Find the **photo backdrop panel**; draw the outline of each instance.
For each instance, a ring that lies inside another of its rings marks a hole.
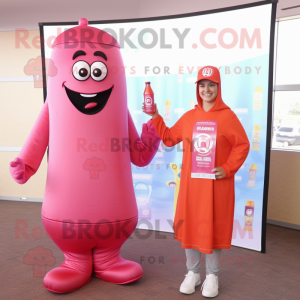
[[[141,21],[120,21],[94,24],[90,25],[106,31],[115,36],[121,47],[127,81],[128,106],[137,129],[141,134],[142,125],[150,118],[141,111],[145,81],[150,81],[159,112],[169,127],[173,126],[182,115],[197,104],[195,82],[199,68],[206,65],[218,66],[221,74],[223,99],[237,115],[243,125],[251,143],[251,150],[245,162],[235,176],[235,187],[236,197],[234,223],[232,244],[243,247],[260,251],[262,234],[262,211],[264,196],[267,130],[268,117],[267,113],[268,103],[270,36],[272,4],[263,5],[220,12],[168,19]],[[139,228],[173,232],[172,226],[180,184],[180,171],[182,159],[182,144],[169,148],[161,144],[157,153],[150,165],[141,169],[132,165],[133,182],[139,213]],[[47,42],[64,30],[74,26],[58,25],[43,26],[45,38]],[[45,50],[46,59],[51,57],[51,48],[47,46]]]

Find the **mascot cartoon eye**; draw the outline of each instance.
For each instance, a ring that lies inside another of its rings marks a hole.
[[[91,77],[96,81],[101,81],[105,79],[108,71],[106,66],[103,62],[97,61],[92,64],[91,69],[92,70]]]
[[[73,68],[73,76],[78,80],[83,81],[88,79],[90,75],[90,67],[88,63],[84,61],[78,61],[74,63]]]

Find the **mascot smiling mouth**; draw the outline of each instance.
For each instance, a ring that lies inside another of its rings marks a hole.
[[[82,113],[88,115],[93,115],[99,113],[105,106],[109,98],[111,93],[114,86],[113,86],[109,89],[98,93],[90,94],[85,94],[76,92],[69,89],[64,85],[67,94],[69,99],[76,109]]]

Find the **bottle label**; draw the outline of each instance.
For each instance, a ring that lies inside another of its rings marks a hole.
[[[263,99],[262,89],[260,88],[256,88],[254,94],[253,105],[253,109],[256,110],[262,110],[262,97]]]
[[[251,149],[254,150],[259,151],[260,149],[260,144],[261,134],[261,130],[255,129],[253,129],[252,134],[252,144]]]
[[[252,206],[245,206],[244,221],[244,226],[243,230],[250,231],[252,231],[253,222],[254,212],[254,207]]]
[[[145,112],[148,113],[154,113],[155,109],[154,108],[154,95],[152,94],[145,94],[144,96]]]
[[[248,177],[248,181],[247,186],[250,187],[254,188],[255,186],[256,172],[258,171],[255,169],[251,169],[250,167]]]

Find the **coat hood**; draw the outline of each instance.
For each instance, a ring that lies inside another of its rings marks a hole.
[[[208,112],[212,112],[226,109],[230,109],[224,102],[222,99],[221,88],[221,79],[219,70],[215,67],[211,66],[205,66],[199,70],[196,83],[196,93],[198,105],[196,105],[196,109],[200,111],[204,112],[203,105],[203,99],[200,97],[198,89],[198,85],[199,81],[203,79],[207,79],[212,81],[218,83],[218,93],[216,99],[216,100],[213,106]]]

